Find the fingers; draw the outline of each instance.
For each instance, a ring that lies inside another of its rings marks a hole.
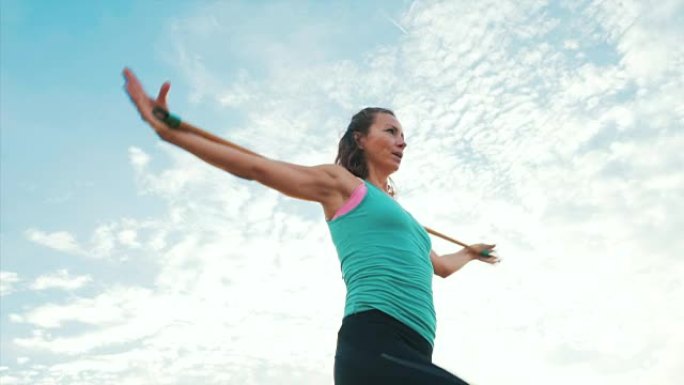
[[[125,89],[129,97],[138,110],[143,120],[149,123],[153,123],[154,118],[151,114],[151,109],[155,102],[145,92],[139,80],[130,69],[124,67],[123,75],[126,81],[125,85]],[[166,91],[168,93],[168,86]]]
[[[493,251],[493,249],[497,246],[494,244],[476,244],[477,248],[483,251]]]
[[[488,257],[480,257],[479,260],[493,265],[497,264],[501,262],[501,258],[500,258],[497,256],[490,256]]]
[[[482,249],[487,250],[491,250],[495,248],[497,246],[494,244],[478,244]]]
[[[500,263],[502,259],[500,257],[495,249],[496,244],[478,244],[471,246],[471,250],[477,253],[477,257],[480,261],[485,262],[491,264],[496,264]]]
[[[124,77],[126,81],[125,87],[130,94],[138,91],[142,91],[142,86],[140,82],[130,69],[125,68],[123,72]]]
[[[135,104],[139,106],[142,101],[144,100],[145,94],[141,84],[137,78],[132,71],[125,67],[123,74],[126,81],[125,88],[129,96]]]
[[[156,103],[158,105],[165,109],[168,109],[167,106],[166,98],[171,86],[169,82],[164,82],[166,83],[163,83],[159,91]]]
[[[127,81],[129,81],[134,76],[132,72],[128,67],[124,67],[123,71],[123,75],[126,80]]]

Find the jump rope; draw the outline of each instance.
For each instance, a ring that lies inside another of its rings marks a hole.
[[[178,116],[173,115],[168,111],[162,107],[156,106],[153,110],[153,115],[158,119],[166,124],[170,129],[182,130],[205,138],[216,143],[222,144],[248,154],[263,158],[263,156],[243,147],[212,134],[181,120]],[[454,238],[447,236],[426,226],[423,226],[428,233],[465,248],[472,250],[471,246]],[[480,255],[486,257],[498,257],[494,250],[484,249],[479,252]]]

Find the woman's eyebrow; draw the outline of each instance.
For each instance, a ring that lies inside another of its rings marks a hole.
[[[390,128],[393,128],[401,132],[402,138],[404,138],[404,135],[403,130],[402,130],[395,126],[394,125],[388,124],[389,129]]]
[[[402,130],[395,126],[390,124],[389,123],[387,128],[393,128],[397,130],[402,132],[403,135],[403,130]]]

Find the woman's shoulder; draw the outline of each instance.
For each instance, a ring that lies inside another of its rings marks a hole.
[[[363,179],[358,177],[342,166],[335,164],[325,164],[325,165],[318,166],[322,168],[331,176],[337,181],[337,185],[343,195],[351,194],[352,191],[362,183],[364,183]]]
[[[327,196],[330,198],[322,202],[326,218],[329,221],[350,198],[357,187],[364,183],[363,179],[359,178],[343,167],[335,164],[319,165],[334,181],[335,187],[332,189],[336,192]]]

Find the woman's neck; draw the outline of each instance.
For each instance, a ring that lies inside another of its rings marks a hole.
[[[388,177],[379,177],[375,175],[370,174],[366,179],[367,180],[372,184],[382,191],[389,194],[388,187]]]
[[[372,164],[368,164],[368,175],[365,180],[367,180],[379,189],[384,192],[391,196],[392,196],[388,190],[388,179],[391,172],[388,173],[386,170],[372,166]]]

